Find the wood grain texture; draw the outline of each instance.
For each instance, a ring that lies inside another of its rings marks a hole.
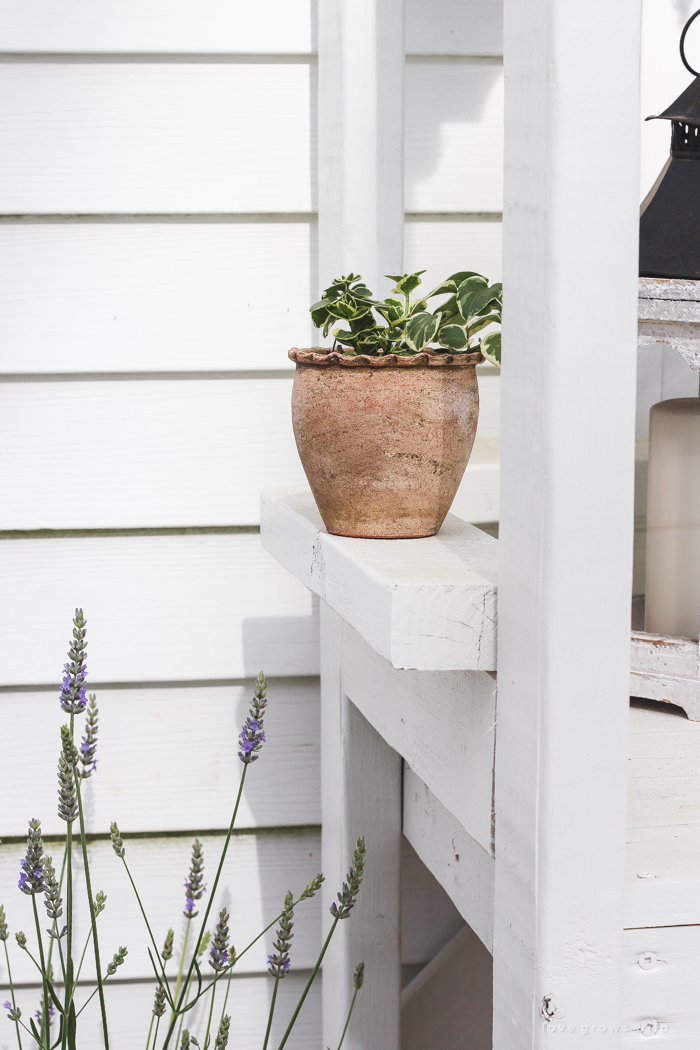
[[[252,676],[262,668],[270,676],[318,674],[318,624],[315,600],[306,589],[262,550],[258,535],[187,535],[11,540],[0,542],[0,601],[3,648],[1,684],[50,684],[59,681],[75,606],[83,606],[87,619],[92,682],[191,682]]]
[[[4,52],[163,53],[201,54],[212,53],[262,54],[311,52],[312,46],[312,6],[309,0],[264,0],[252,6],[240,0],[202,0],[195,9],[184,0],[169,3],[164,0],[125,0],[115,7],[98,8],[87,0],[39,0],[30,8],[13,0],[2,5],[0,12],[0,47]]]
[[[424,670],[495,669],[496,637],[497,542],[478,529],[449,514],[438,535],[416,540],[369,540],[327,534],[309,489],[289,489],[263,491],[261,502],[262,541],[266,549],[347,622],[393,667]]]
[[[259,520],[259,491],[264,485],[285,485],[306,482],[292,433],[290,403],[292,382],[291,378],[32,383],[0,383],[1,425],[0,483],[5,493],[0,520],[4,529],[51,528],[118,528],[256,524]],[[83,481],[81,501],[63,500],[65,463],[82,462]],[[78,427],[65,426],[67,419],[81,420]]]
[[[406,69],[406,112],[411,115],[406,127],[406,210],[413,212],[481,212],[500,212],[502,208],[503,132],[503,73],[500,59],[487,59],[430,61],[417,59],[408,63]]]
[[[0,384],[0,485],[5,495],[0,512],[0,529],[30,529],[121,528],[246,525],[259,523],[259,489],[307,484],[292,433],[290,400],[293,377],[277,377],[9,382]],[[499,376],[480,376],[480,418],[474,455],[458,493],[455,510],[474,521],[498,520],[498,484]],[[63,499],[65,464],[79,459],[84,466],[81,501]],[[65,426],[68,419],[81,421],[78,427]]]
[[[343,687],[354,703],[394,749],[398,751],[419,777],[484,850],[490,852],[492,833],[491,820],[492,798],[493,740],[495,716],[495,681],[485,672],[441,672],[397,671],[346,625],[343,640]],[[437,702],[440,710],[440,732],[425,729],[434,723]]]
[[[426,0],[406,0],[405,8],[406,30],[406,54],[493,56],[502,54],[503,45],[502,30],[503,10],[499,0]]]
[[[700,928],[696,926],[626,930],[623,941],[620,1045],[624,1048],[638,1046],[652,1036],[663,1045],[676,1047],[680,1050],[692,1050],[697,1044],[697,1034],[700,1024],[700,1001],[696,993],[700,972]]]
[[[239,954],[281,910],[288,889],[298,894],[321,869],[320,829],[289,830],[243,833],[232,837],[212,912],[215,917],[224,905],[231,912],[231,939]],[[189,870],[193,835],[168,838],[125,838],[126,857],[158,944],[164,939],[169,926],[175,929],[176,952],[183,943],[185,927],[183,882]],[[150,978],[153,973],[147,953],[148,935],[126,872],[108,840],[91,843],[89,854],[93,890],[103,889],[109,900],[100,921],[102,953],[110,958],[118,946],[126,944],[130,952],[118,975],[122,978]],[[25,853],[24,843],[0,846],[0,884],[14,946],[14,932],[23,928],[30,942],[36,944],[30,898],[16,890],[20,859]],[[318,896],[301,904],[295,913],[295,957],[298,968],[314,965],[322,929],[327,925]],[[273,937],[272,930],[239,960],[236,969],[242,973],[264,973]],[[225,836],[200,835],[204,855],[205,881],[211,886]],[[90,924],[84,885],[81,880],[75,904],[76,942],[82,945]],[[11,957],[13,976],[18,982],[34,981],[36,971],[28,958],[16,950]],[[51,844],[54,865],[63,859],[58,844]],[[74,856],[75,871],[82,871],[82,856],[79,851]],[[94,962],[89,970],[87,956],[83,976],[94,979]],[[207,902],[206,893],[199,908],[201,922]]]
[[[251,221],[37,222],[0,222],[0,322],[3,332],[0,363],[1,373],[35,373],[181,371],[292,368],[286,354],[291,345],[306,345],[313,335],[307,305],[317,297],[312,285],[312,266],[316,251],[315,221],[267,221],[260,215]],[[269,279],[275,273],[275,296],[269,295]]]
[[[405,764],[403,786],[403,826],[405,835],[422,861],[449,896],[461,915],[488,950],[492,950],[493,934],[494,862],[490,852],[475,840],[437,798],[409,766]]]
[[[315,207],[312,185],[311,96],[312,70],[310,64],[133,62],[74,63],[15,62],[0,64],[0,129],[3,141],[3,161],[0,173],[0,213],[47,213],[308,212]]]
[[[108,983],[105,991],[111,1044],[122,1050],[144,1050],[153,1004],[154,986],[150,981],[142,983]],[[263,1043],[273,982],[269,976],[248,975],[232,980],[227,1007],[235,1026],[235,1050],[259,1050]],[[320,1010],[321,980],[320,974],[312,989],[286,1046],[292,1050],[309,1050],[320,1046],[321,1036]],[[304,971],[298,974],[292,972],[280,987],[272,1038],[277,1046],[309,975]],[[78,1046],[84,1040],[85,1045],[97,1048],[103,1045],[99,1008],[96,997],[80,1019]],[[34,987],[19,991],[18,1000],[25,1016],[33,1015],[40,1001],[40,988]],[[198,1037],[202,1046],[207,1019],[205,1010],[198,1007],[189,1015],[192,1035]],[[0,1050],[13,1050],[17,1045],[13,1027],[6,1023],[0,1035]],[[225,996],[218,990],[216,1003],[221,1007]],[[94,986],[89,986],[79,1002],[83,1002]]]
[[[87,830],[91,833],[106,834],[113,819],[124,832],[161,832],[192,828],[227,829],[241,773],[238,735],[249,710],[253,681],[236,685],[209,687],[97,690],[100,719],[97,773],[85,784]],[[319,713],[318,681],[314,678],[271,679],[268,686],[267,741],[263,755],[250,771],[237,822],[238,828],[320,824]],[[0,693],[0,710],[7,744],[0,772],[0,837],[25,835],[27,818],[40,815],[45,834],[62,834],[66,827],[56,814],[55,769],[60,749],[59,726],[67,720],[53,692]],[[77,732],[82,735],[82,719],[76,718]],[[22,783],[21,799],[16,793],[16,785]],[[33,775],[25,777],[29,760]]]

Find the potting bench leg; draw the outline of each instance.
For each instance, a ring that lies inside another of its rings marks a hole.
[[[326,877],[323,892],[323,935],[332,921],[329,910],[346,876],[356,839],[363,834],[367,849],[366,871],[358,902],[349,919],[340,921],[323,966],[323,1047],[337,1048],[353,992],[353,974],[359,961],[366,963],[365,979],[342,1050],[399,1050],[401,977],[400,922],[401,784],[401,760],[344,694],[341,679],[343,620],[321,601],[321,688],[322,706],[321,759],[322,772],[323,870]]]

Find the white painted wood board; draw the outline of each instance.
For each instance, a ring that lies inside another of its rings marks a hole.
[[[75,607],[81,605],[88,620],[90,682],[196,682],[252,676],[262,669],[270,676],[318,674],[318,618],[315,598],[261,548],[258,534],[208,534],[6,540],[0,543],[0,636],[3,642],[0,685],[59,683]]]
[[[0,383],[0,484],[4,494],[0,522],[3,529],[72,528],[111,528],[248,525],[258,523],[260,486],[304,484],[305,477],[295,446],[291,422],[291,394],[293,378],[246,378]],[[81,500],[65,499],[65,465],[80,461],[82,466]],[[66,425],[67,420],[80,421],[76,426]]]
[[[233,685],[174,688],[96,689],[100,721],[97,770],[84,786],[87,831],[104,835],[114,819],[124,832],[164,832],[204,826],[208,829],[227,829],[241,773],[238,735],[249,710],[253,681]],[[318,680],[314,678],[270,679],[265,724],[267,741],[261,756],[249,772],[236,826],[240,828],[320,824],[319,717]],[[57,817],[55,772],[60,746],[59,726],[68,721],[57,700],[57,691],[0,693],[0,708],[5,746],[0,772],[0,838],[26,834],[27,819],[40,815],[45,834],[63,834],[66,825]],[[82,736],[84,719],[76,716],[76,732]]]
[[[464,270],[472,270],[484,274],[491,282],[500,281],[502,270],[501,227],[500,215],[456,215],[451,212],[440,216],[408,215],[405,228],[404,251],[405,268],[409,273],[423,269],[427,271],[422,278],[424,290],[429,291],[449,274]]]
[[[351,629],[345,625],[343,635],[342,687],[364,715],[478,843],[489,852],[492,840],[492,784],[495,719],[495,677],[483,672],[463,671],[397,671]],[[439,707],[439,718],[436,725],[436,703]]]
[[[646,710],[642,707],[633,707],[631,711],[630,727],[628,825],[632,828],[672,826],[694,824],[700,826],[700,724],[688,720],[672,708],[664,710]]]
[[[313,335],[308,306],[317,296],[311,280],[316,251],[315,222],[309,218],[279,221],[243,216],[234,221],[0,222],[0,323],[3,333],[0,360],[1,373],[67,373],[290,369],[287,351],[292,345],[308,345]]]
[[[118,982],[113,984],[109,981],[105,991],[111,1044],[122,1050],[143,1050],[150,1022],[153,1003],[154,985],[150,982]],[[232,1017],[232,1031],[235,1027],[235,1050],[259,1050],[263,1043],[273,982],[269,976],[247,975],[232,981],[226,1010]],[[286,1046],[293,1050],[310,1050],[321,1045],[320,1003],[322,978],[319,973]],[[292,973],[281,983],[272,1031],[273,1046],[277,1046],[308,977],[308,972]],[[79,1028],[78,1044],[96,1048],[104,1045],[98,1001],[96,997],[79,1020],[86,1025]],[[39,987],[21,989],[17,998],[25,1016],[35,1013],[41,997]],[[204,1011],[197,1008],[191,1013],[191,1034],[197,1037],[202,1045],[207,1019]],[[0,1050],[14,1050],[17,1045],[13,1026],[6,1023],[0,1031]],[[223,1006],[225,994],[218,989],[216,1003]],[[161,1024],[159,1040],[164,1032]],[[88,995],[95,986],[88,986]]]
[[[344,643],[344,624],[336,612],[321,603],[321,686],[322,728],[321,759],[324,887],[322,893],[324,911],[337,903],[332,885],[345,878],[354,846],[360,835],[366,840],[367,860],[362,887],[350,921],[341,922],[324,962],[325,983],[323,989],[323,1046],[334,1045],[335,1032],[344,1025],[352,1001],[353,975],[359,960],[366,963],[367,979],[347,1031],[353,1046],[363,1046],[370,1031],[381,1050],[400,1050],[401,938],[401,866],[402,845],[401,824],[402,764],[399,756],[346,695],[341,674]]]
[[[64,0],[60,4],[42,0],[29,10],[23,3],[5,2],[0,13],[0,48],[6,52],[174,53],[217,54],[308,53],[315,49],[312,4],[307,0],[267,0],[252,7],[241,1],[206,0],[197,6],[196,18],[190,5],[181,2],[170,4],[155,0],[144,3],[126,0],[113,10],[99,11],[86,0]],[[496,0],[463,4],[452,0],[408,0],[406,7],[406,49],[408,54],[497,55],[502,52],[502,8]]]
[[[472,837],[409,766],[405,764],[403,788],[403,823],[404,833],[419,857],[447,893],[464,919],[490,952],[493,948],[494,860],[490,853]]]
[[[313,71],[309,62],[92,62],[57,61],[0,63],[0,128],[3,144],[0,172],[0,213],[39,213],[308,212],[315,207],[312,185],[311,98]]]
[[[297,896],[321,868],[320,829],[289,829],[233,834],[208,926],[213,928],[220,909],[225,906],[230,913],[231,942],[240,953],[282,909],[286,892],[291,889]],[[129,866],[158,944],[163,941],[169,927],[174,927],[176,952],[183,943],[185,928],[183,883],[189,870],[194,831],[191,836],[124,839]],[[104,890],[109,900],[100,921],[101,954],[110,959],[119,945],[127,945],[130,952],[118,975],[122,978],[150,978],[153,973],[147,953],[148,935],[122,862],[114,853],[109,839],[91,843],[89,855],[93,891]],[[16,931],[23,928],[30,943],[36,944],[31,899],[16,889],[20,860],[26,850],[22,842],[0,846],[0,884],[13,944]],[[319,949],[321,931],[329,925],[322,913],[319,895],[301,904],[295,914],[294,959],[298,967],[312,967]],[[240,973],[264,973],[274,931],[268,932],[236,965]],[[199,834],[204,853],[205,883],[212,884],[225,835]],[[83,882],[74,902],[77,944],[83,944],[90,922]],[[14,980],[33,982],[36,973],[30,960],[16,949],[11,957]],[[94,960],[89,969],[87,956],[82,976],[94,978]],[[61,855],[58,842],[49,851],[55,865]],[[74,856],[74,870],[82,872],[82,856],[79,850]],[[198,910],[202,919],[207,902],[206,893]],[[4,959],[0,971],[5,973]]]
[[[0,529],[31,529],[120,528],[251,525],[259,523],[259,489],[307,484],[296,448],[291,421],[292,372],[289,377],[257,377],[138,379],[30,381],[0,383],[0,483],[4,496],[0,510]],[[457,495],[455,511],[478,522],[498,519],[498,469],[499,379],[497,375],[480,376],[481,415],[473,459]],[[79,460],[83,465],[82,500],[65,499],[65,464]],[[66,420],[80,420],[79,425],[66,427]]]
[[[623,943],[620,1044],[623,1048],[639,1047],[654,1038],[658,1045],[690,1050],[696,1047],[700,1020],[700,998],[696,992],[700,975],[700,926],[682,926],[651,929],[631,929],[625,931]],[[597,1024],[604,1023],[606,1019],[601,1016]]]
[[[7,52],[149,53],[216,54],[304,53],[312,51],[312,6],[309,0],[264,0],[251,6],[243,0],[203,0],[194,7],[183,0],[170,3],[165,0],[124,0],[114,7],[91,4],[90,0],[40,0],[31,6],[10,0],[0,8],[0,50]]]
[[[316,220],[257,215],[199,221],[8,221],[0,224],[0,322],[3,332],[0,373],[115,372],[292,369],[286,355],[291,345],[310,345],[320,337],[309,320],[308,304],[316,298]],[[500,279],[500,222],[467,217],[424,219],[409,216],[405,230],[405,265],[407,270],[427,269],[423,287],[432,288],[449,273],[469,268],[486,274],[491,281]],[[275,294],[270,296],[270,273],[275,278]],[[485,392],[481,381],[482,420]]]
[[[498,59],[415,59],[406,64],[406,111],[410,116],[406,126],[406,144],[405,205],[408,212],[500,212],[502,208],[503,77],[502,62]]]
[[[438,536],[415,540],[371,540],[334,536],[327,534],[309,490],[279,489],[261,494],[261,525],[263,546],[324,601],[396,668],[494,670],[496,651],[496,621],[497,542],[480,530],[449,514]]]
[[[401,957],[403,965],[427,963],[439,952],[463,926],[463,919],[453,902],[418,854],[404,834],[401,843]]]
[[[406,54],[451,55],[479,55],[496,56],[502,54],[503,43],[502,34],[502,3],[497,0],[407,0],[405,6],[406,32]]]

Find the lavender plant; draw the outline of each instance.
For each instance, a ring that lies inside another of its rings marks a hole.
[[[22,1036],[41,1050],[79,1050],[79,1018],[97,996],[105,1050],[109,1050],[110,1042],[104,985],[117,974],[128,954],[127,946],[118,946],[106,968],[102,965],[97,921],[108,903],[102,890],[93,895],[91,868],[85,826],[82,784],[97,768],[98,709],[95,695],[86,696],[87,661],[86,620],[79,608],[73,622],[73,634],[58,701],[69,719],[62,727],[58,765],[58,815],[67,824],[60,872],[46,853],[39,819],[29,820],[26,854],[20,863],[18,888],[31,899],[35,930],[30,940],[22,929],[15,933],[16,944],[36,968],[41,984],[41,1002],[33,1017],[24,1018],[16,997],[8,948],[9,928],[4,907],[0,904],[0,926],[11,997],[3,1004],[22,1050]],[[260,757],[266,739],[264,725],[267,703],[267,684],[262,672],[256,680],[250,708],[239,737],[242,772],[230,822],[210,890],[204,880],[205,862],[202,844],[195,838],[184,888],[185,931],[176,974],[167,973],[175,952],[174,928],[168,929],[160,950],[128,863],[126,846],[116,822],[110,825],[111,844],[133,890],[150,942],[147,950],[156,983],[145,1050],[189,1049],[226,1050],[232,1022],[227,1006],[233,968],[254,945],[277,924],[276,936],[268,960],[268,970],[274,982],[262,1050],[268,1050],[280,983],[290,972],[295,907],[318,893],[325,878],[317,873],[297,897],[289,890],[280,914],[238,954],[231,943],[229,911],[221,908],[213,931],[207,928],[234,827],[248,770]],[[365,864],[365,840],[358,839],[348,875],[331,909],[332,923],[315,964],[276,1050],[285,1047],[339,922],[349,917],[359,894]],[[91,923],[82,950],[74,944],[74,903],[78,885],[73,866],[74,849],[82,851],[84,889]],[[87,996],[79,978],[89,949],[94,957],[97,987]],[[193,1033],[193,1009],[200,1003],[207,1022],[200,1037]],[[355,992],[341,1040],[342,1044],[362,978],[363,963],[355,975]],[[76,743],[76,717],[86,716],[80,745]],[[49,927],[42,930],[37,898],[42,898]],[[217,986],[224,982],[226,989],[221,1008],[216,1007]],[[206,954],[212,976],[201,970]],[[199,906],[207,897],[199,923]]]
[[[502,284],[490,285],[485,277],[472,271],[456,272],[425,296],[411,301],[410,295],[421,283],[422,270],[411,274],[384,275],[396,282],[391,296],[383,300],[376,300],[359,275],[351,274],[337,279],[323,292],[322,299],[310,308],[313,323],[328,337],[330,330],[344,354],[379,356],[390,354],[412,356],[430,349],[434,353],[469,353],[479,349],[487,360],[500,366],[501,348],[500,330],[492,330],[475,341],[474,337],[485,329],[501,322]],[[432,312],[428,310],[428,300],[439,297],[442,301]],[[338,321],[347,327],[333,328]]]

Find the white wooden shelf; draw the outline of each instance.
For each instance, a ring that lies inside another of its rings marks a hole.
[[[363,637],[373,649],[398,669],[495,671],[496,663],[497,541],[477,528],[449,514],[438,535],[418,540],[371,540],[332,536],[326,532],[310,490],[281,489],[263,492],[261,499],[261,530],[263,547]]]

